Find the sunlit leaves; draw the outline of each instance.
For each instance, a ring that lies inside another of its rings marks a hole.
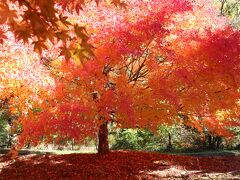
[[[54,81],[50,76],[48,72],[41,63],[42,62],[36,61],[37,57],[30,48],[25,47],[21,44],[9,39],[13,37],[8,34],[9,41],[3,44],[1,48],[0,55],[1,62],[0,64],[1,74],[0,91],[1,99],[8,99],[10,111],[14,114],[21,115],[25,115],[29,113],[34,108],[40,105],[41,100],[49,95],[54,86]],[[30,56],[29,52],[33,53]]]
[[[147,127],[153,129],[160,123],[172,124],[178,122],[184,123],[202,132],[205,127],[213,134],[228,135],[224,127],[224,122],[228,123],[238,116],[234,113],[238,108],[240,71],[239,58],[239,31],[233,29],[226,26],[226,19],[217,16],[212,6],[201,1],[190,2],[177,0],[163,1],[156,0],[142,1],[126,1],[128,9],[119,9],[114,6],[125,6],[124,1],[114,0],[114,1],[86,3],[85,1],[72,1],[61,0],[57,1],[59,6],[54,6],[56,1],[22,1],[18,6],[21,19],[15,20],[15,18],[3,19],[4,23],[11,21],[10,30],[14,32],[16,39],[31,42],[36,52],[44,53],[50,56],[55,53],[59,56],[47,64],[55,80],[56,87],[53,95],[41,101],[38,105],[42,107],[43,111],[31,114],[21,119],[24,126],[23,140],[32,141],[37,144],[42,134],[48,140],[73,138],[80,141],[86,136],[93,136],[101,124],[107,122],[115,122],[124,127]],[[220,120],[216,114],[220,111],[228,111],[232,116],[226,116],[226,121]],[[49,53],[45,49],[52,47],[53,52]],[[76,9],[78,15],[68,11]],[[67,61],[63,62],[60,56],[64,56]],[[54,62],[59,62],[55,67]],[[37,130],[34,133],[32,127]]]

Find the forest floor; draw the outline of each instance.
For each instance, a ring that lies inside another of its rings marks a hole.
[[[225,179],[240,179],[240,155],[202,156],[194,156],[178,155],[130,151],[114,151],[106,155],[90,154],[65,154],[67,155],[42,154],[38,155],[34,154],[22,155],[15,159],[11,159],[6,155],[0,155],[0,179],[82,179],[122,179],[120,180],[129,179]]]

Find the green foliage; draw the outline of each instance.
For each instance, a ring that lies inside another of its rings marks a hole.
[[[166,125],[162,125],[158,127],[156,134],[146,129],[118,129],[113,133],[112,144],[112,149],[129,149],[133,150],[154,151],[190,151],[202,148],[203,141],[201,136],[198,132],[193,129],[186,127],[182,125],[176,125],[170,126]]]
[[[231,20],[231,24],[235,27],[239,28],[240,26],[240,1],[238,0],[217,0],[218,5],[219,3],[220,10],[220,14],[227,17]]]
[[[233,127],[229,129],[235,134],[235,137],[232,139],[225,139],[224,141],[224,145],[225,145],[227,149],[235,149],[240,150],[240,127]]]
[[[10,147],[17,139],[16,137],[20,134],[22,130],[22,126],[19,124],[15,127],[13,132],[12,129],[14,125],[13,121],[17,119],[17,115],[14,114],[14,115],[9,112],[8,106],[6,103],[5,105],[1,107],[0,112],[0,147],[6,148],[4,147]]]
[[[203,135],[196,130],[186,126],[177,124],[179,125],[174,125],[170,126],[166,125],[162,125],[158,127],[157,133],[153,134],[155,133],[145,129],[118,129],[111,132],[111,136],[110,144],[112,144],[112,149],[128,149],[132,150],[155,151],[161,151],[170,152],[168,151],[181,152],[204,151],[209,150],[236,149],[240,149],[240,127],[231,128],[231,130],[236,136],[231,139],[224,138],[219,136],[214,136],[206,132]]]
[[[0,147],[3,148],[7,146],[8,140],[8,136],[7,123],[5,119],[0,116]]]
[[[199,149],[201,145],[201,137],[199,133],[195,130],[191,128],[187,127],[183,125],[174,125],[170,126],[166,125],[160,125],[158,129],[159,138],[159,142],[163,147],[161,148],[168,150],[181,151],[185,151],[186,149],[190,150]]]
[[[112,149],[123,149],[138,150],[157,151],[159,150],[159,144],[158,144],[156,135],[154,135],[151,131],[144,129],[116,129],[118,130],[114,133],[114,137],[115,141],[112,146]]]

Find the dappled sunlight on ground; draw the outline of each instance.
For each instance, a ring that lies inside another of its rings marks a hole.
[[[146,174],[151,175],[156,177],[169,178],[186,177],[190,177],[188,176],[193,175],[197,173],[198,173],[202,172],[198,170],[199,171],[190,171],[189,169],[189,171],[185,169],[182,169],[182,167],[178,167],[172,166],[174,167],[169,167],[168,169],[158,170],[156,170],[148,172],[143,172],[143,174]]]
[[[201,157],[183,156],[154,153],[127,151],[115,151],[105,155],[91,154],[79,154],[57,155],[27,155],[21,156],[14,160],[11,160],[5,156],[0,156],[0,166],[1,170],[0,179],[57,179],[61,178],[76,179],[129,179],[145,179],[143,178],[152,179],[186,179],[187,178],[194,179],[216,177],[225,177],[233,179],[240,178],[240,156],[231,156]]]

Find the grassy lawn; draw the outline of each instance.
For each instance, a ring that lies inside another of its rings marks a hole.
[[[19,150],[19,152],[20,155],[35,154],[43,155],[46,154],[60,154],[58,155],[65,154],[71,154],[82,153],[86,154],[91,153],[97,153],[97,151],[91,150],[36,150],[26,149],[23,149]],[[10,149],[0,149],[0,154],[7,154],[9,150]]]
[[[181,155],[192,156],[197,156],[201,157],[214,156],[222,156],[233,155],[237,156],[235,155],[240,155],[240,150],[218,150],[216,151],[200,151],[194,152],[178,153],[166,153],[169,154]]]
[[[240,150],[217,150],[215,151],[205,151],[187,152],[174,152],[160,153],[163,154],[171,154],[175,155],[192,156],[204,157],[211,156],[219,156],[236,155],[240,155]],[[95,150],[84,149],[78,150],[35,150],[27,149],[23,149],[19,151],[20,156],[21,155],[34,154],[54,154],[58,155],[69,154],[91,154],[97,153],[97,151]],[[0,154],[6,154],[9,150],[10,149],[0,149]]]

